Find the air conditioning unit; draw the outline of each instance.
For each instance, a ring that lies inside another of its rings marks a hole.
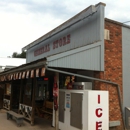
[[[92,82],[77,82],[73,83],[73,89],[84,90],[92,90]]]
[[[107,29],[105,29],[104,32],[104,39],[106,40],[110,40],[110,31]]]

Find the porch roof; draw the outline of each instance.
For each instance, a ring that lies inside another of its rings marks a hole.
[[[10,69],[7,70],[0,73],[0,81],[6,81],[14,79],[15,81],[15,79],[19,79],[22,78],[22,74],[25,78],[25,74],[30,71],[34,70],[38,70],[39,71],[38,69],[40,68],[44,68],[45,71],[45,69],[46,63],[46,58],[44,58],[33,62],[24,64],[14,68]],[[45,72],[44,70],[44,74]]]

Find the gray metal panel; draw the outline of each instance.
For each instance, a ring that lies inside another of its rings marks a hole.
[[[101,59],[101,55],[104,55],[104,52],[101,51],[101,49],[104,45],[100,42],[98,43],[92,44],[88,46],[81,47],[73,50],[58,54],[53,56],[47,57],[48,65],[48,67],[59,67],[66,68],[81,69],[92,70],[103,71],[104,69],[104,59]]]
[[[129,107],[130,105],[130,28],[122,27],[122,55],[123,55],[122,59],[123,63],[122,62],[123,66],[123,107],[126,108],[124,107]]]
[[[65,92],[59,91],[59,121],[64,123],[65,109]]]
[[[71,93],[71,106],[70,121],[70,125],[77,128],[82,129],[82,98],[83,94],[77,93]]]
[[[120,124],[122,123],[118,120],[114,121],[109,121],[109,127],[114,127],[122,125]]]
[[[130,108],[126,107],[125,110],[125,116],[126,114],[125,120],[125,124],[127,129],[130,129]]]
[[[104,43],[104,5],[100,4],[97,6],[91,6],[77,15],[72,19],[67,22],[66,22],[61,26],[58,29],[58,31],[62,31],[51,37],[50,36],[52,35],[57,32],[57,28],[55,29],[47,35],[49,38],[45,40],[43,39],[45,38],[40,38],[33,47],[29,48],[27,52],[27,63],[55,54],[63,52],[74,49],[80,47],[97,42],[98,41],[103,41]],[[54,41],[61,39],[65,36],[67,36],[69,33],[71,36],[71,42],[68,44],[64,46],[59,47],[59,43],[57,49],[53,49],[53,45]],[[49,49],[49,51],[36,56],[34,56],[34,52],[49,44],[50,51]],[[64,30],[61,29],[63,29],[67,26],[79,20],[80,21],[75,24],[71,26],[70,26]],[[103,59],[103,54],[102,57]],[[56,32],[55,31],[56,29]]]

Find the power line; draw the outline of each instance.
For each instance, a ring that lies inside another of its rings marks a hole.
[[[130,21],[127,21],[125,22],[122,23],[126,23],[130,22]]]

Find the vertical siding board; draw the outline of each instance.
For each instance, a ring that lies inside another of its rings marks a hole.
[[[102,5],[95,6],[91,6],[78,14],[75,17],[61,25],[56,28],[52,31],[43,36],[35,41],[34,42],[35,46],[34,47],[32,42],[30,45],[32,45],[29,49],[28,47],[27,56],[27,63],[46,57],[56,54],[68,51],[74,49],[91,44],[95,44],[95,42],[104,40],[103,34],[104,28],[104,5],[100,4]],[[66,37],[69,33],[71,36],[71,43],[61,47],[56,48],[58,49],[53,49],[53,43],[61,38]],[[50,51],[40,54],[39,54],[36,56],[34,56],[34,52],[35,52],[39,53],[39,49],[43,48],[44,46],[48,45],[49,43]],[[95,11],[97,12],[93,12],[92,8],[95,8]],[[72,24],[73,22],[74,24],[73,25],[68,27],[68,25]],[[78,20],[81,21],[79,22],[75,23]],[[94,14],[92,15],[89,14]],[[52,35],[55,34],[54,36]]]
[[[67,68],[80,69],[95,70],[100,70],[101,66],[101,56],[100,58],[101,52],[100,53],[101,49],[101,46],[98,46],[82,51],[72,54],[70,54],[66,56],[63,55],[63,57],[55,59],[55,58],[52,60],[50,60],[48,66],[59,67]]]
[[[130,100],[129,102],[130,98],[130,93],[129,95],[130,89],[130,28],[122,27],[122,55],[123,59],[122,57],[123,62],[122,60],[123,68],[123,96],[124,96],[123,100],[124,104],[123,105],[125,106],[123,106],[125,110],[125,107],[130,107]]]

